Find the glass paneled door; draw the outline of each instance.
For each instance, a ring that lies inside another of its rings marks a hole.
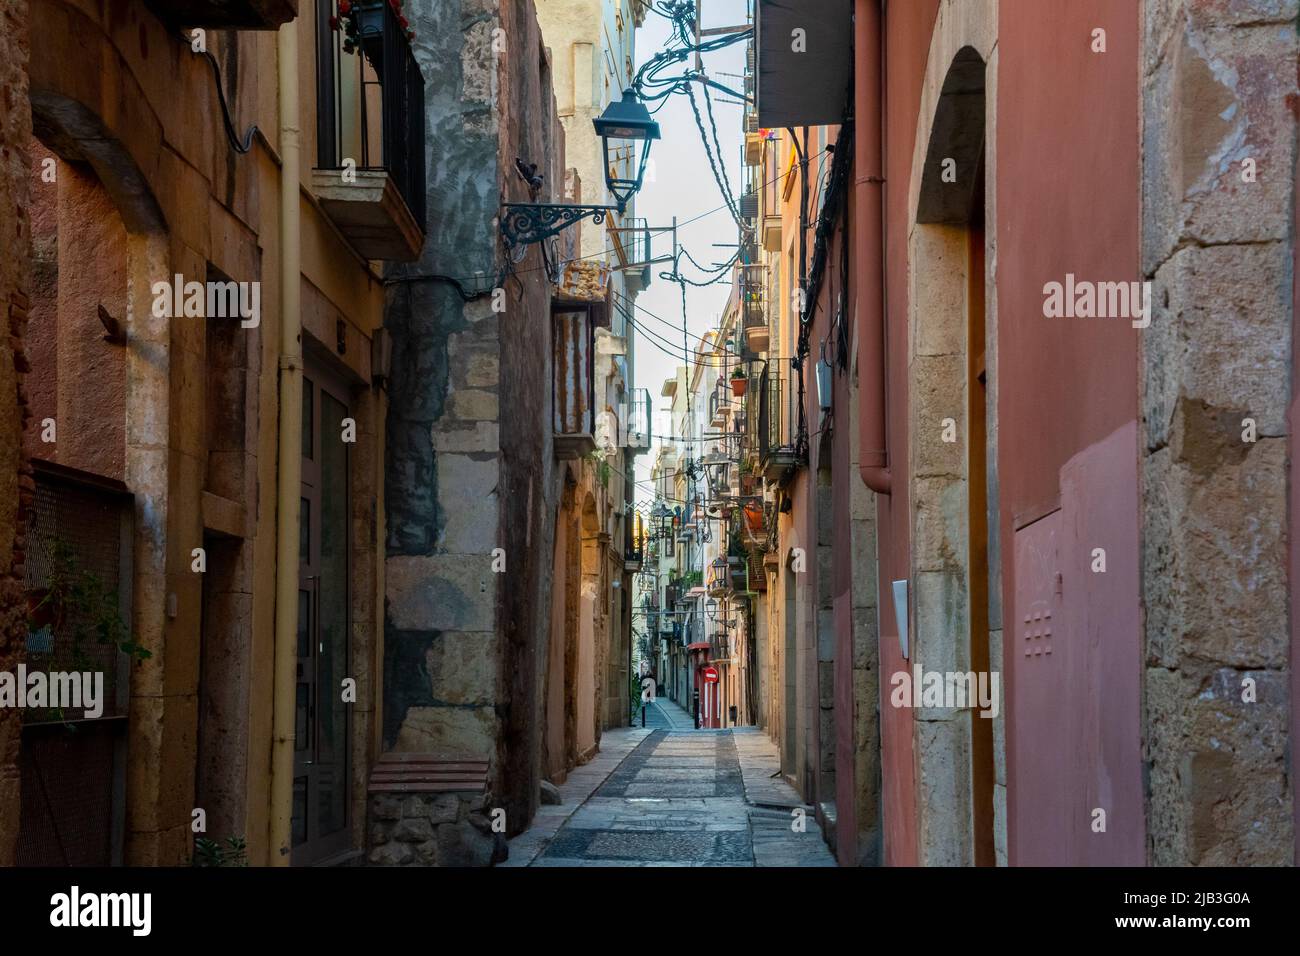
[[[349,676],[350,643],[348,443],[344,441],[344,419],[349,418],[348,388],[309,363],[303,386],[302,473],[295,735],[295,764],[292,862],[296,865],[314,863],[350,848],[350,806],[349,793],[351,730],[349,706],[343,702],[343,680]]]

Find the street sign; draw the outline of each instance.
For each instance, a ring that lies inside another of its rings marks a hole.
[[[703,680],[707,683],[717,683],[719,678],[718,672],[716,668],[712,666],[706,666],[703,671]]]
[[[641,681],[643,703],[653,702],[655,700],[656,688],[656,680],[651,676],[644,676]]]

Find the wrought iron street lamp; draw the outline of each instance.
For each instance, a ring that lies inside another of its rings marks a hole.
[[[630,87],[624,91],[621,101],[611,103],[601,115],[592,122],[603,143],[607,189],[615,197],[620,214],[636,192],[641,188],[652,142],[660,138],[659,126],[650,116],[648,111]],[[635,177],[628,179],[615,174],[620,155],[626,149],[628,159],[636,163]],[[639,161],[634,158],[638,147],[640,151]]]
[[[606,186],[616,205],[597,205],[542,203],[505,203],[501,229],[507,248],[514,248],[538,242],[557,235],[569,226],[588,218],[597,224],[602,223],[609,212],[623,213],[632,197],[641,188],[652,142],[660,138],[659,127],[631,88],[625,90],[621,100],[610,104],[601,115],[593,120],[593,125],[603,144]],[[630,160],[635,160],[635,176],[631,178],[618,175],[619,153],[625,149]],[[641,155],[636,161],[638,147]]]

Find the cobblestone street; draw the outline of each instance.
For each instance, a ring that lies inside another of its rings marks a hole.
[[[673,704],[654,704],[647,711],[647,727],[620,736],[607,732],[602,748],[611,736],[633,747],[584,801],[579,790],[561,822],[540,813],[535,826],[511,842],[510,866],[835,866],[812,812],[786,784],[771,776],[778,766],[775,748],[763,733],[752,730],[697,731],[691,728],[691,718]]]

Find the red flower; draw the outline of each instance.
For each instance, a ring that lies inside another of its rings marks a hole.
[[[392,9],[396,11],[400,10],[400,0],[389,0],[389,4]]]
[[[329,25],[332,30],[337,31],[339,28],[339,22],[337,17],[331,16],[329,19]]]
[[[405,30],[409,27],[409,23],[407,19],[402,15],[398,15],[398,21],[401,27]]]
[[[351,12],[351,0],[339,0],[339,4],[338,7],[340,14],[346,15]]]

